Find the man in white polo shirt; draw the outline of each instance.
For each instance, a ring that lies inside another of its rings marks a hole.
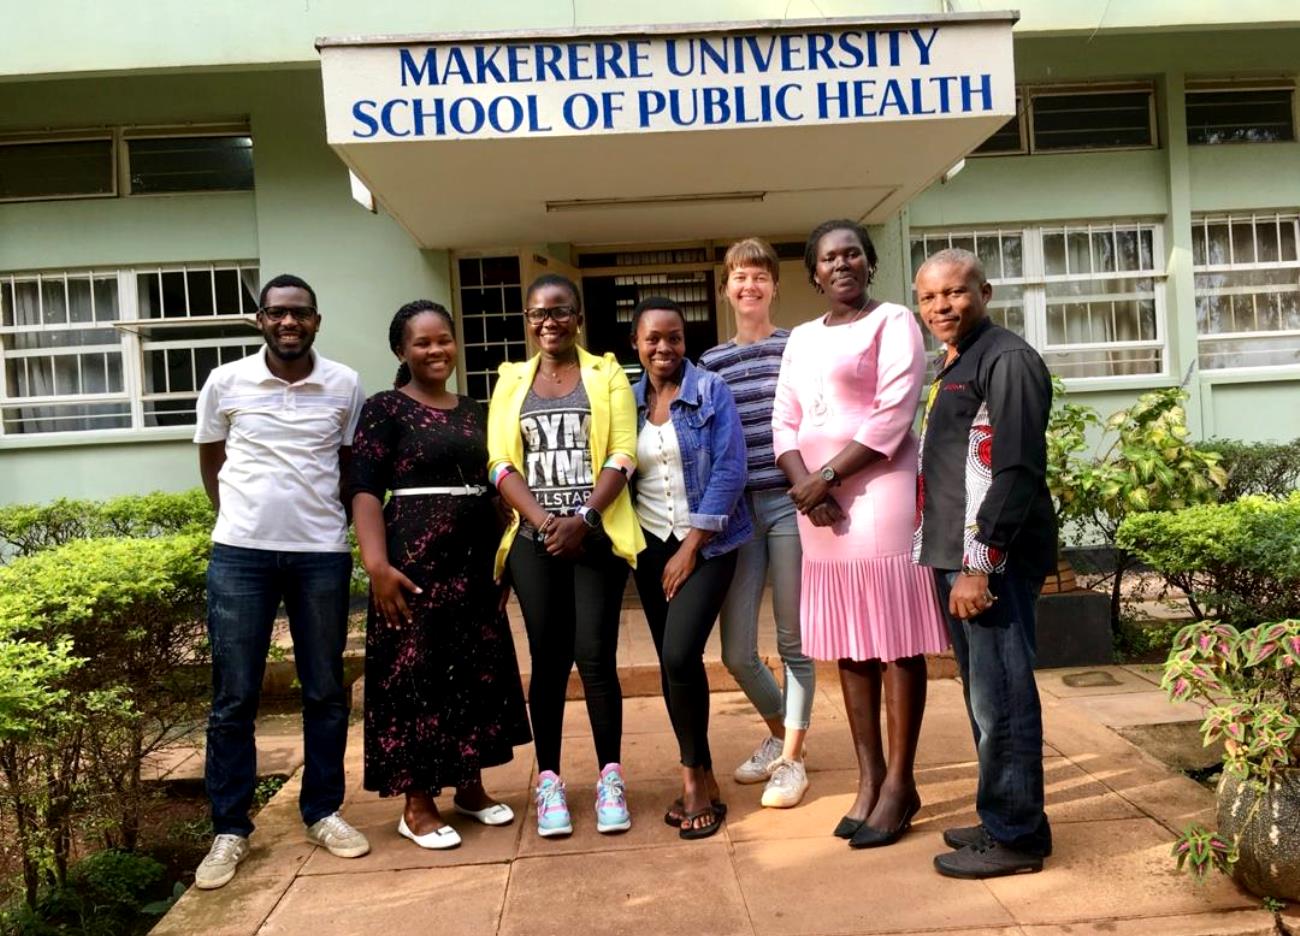
[[[364,397],[355,372],[310,350],[321,322],[314,291],[300,277],[284,274],[267,282],[260,295],[257,325],[267,344],[261,352],[212,370],[198,399],[196,436],[203,484],[218,513],[208,574],[208,624],[213,660],[213,701],[207,729],[206,784],[211,803],[215,841],[196,873],[196,887],[210,890],[227,884],[248,852],[249,812],[256,782],[254,724],[273,623],[282,600],[287,611],[302,694],[305,762],[299,805],[309,839],[342,858],[367,854],[369,841],[338,815],[345,789],[343,764],[348,724],[348,704],[343,681],[342,656],[346,640],[351,562],[341,485]]]

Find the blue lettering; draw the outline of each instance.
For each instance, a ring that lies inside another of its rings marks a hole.
[[[860,118],[870,116],[875,116],[875,112],[871,105],[874,99],[875,79],[860,79],[853,82],[854,98],[854,116]]]
[[[393,110],[400,105],[409,109],[411,102],[407,99],[393,99],[384,104],[380,113],[380,121],[384,130],[388,135],[396,137],[404,137],[412,135],[410,130],[399,131],[393,124],[392,119]]]
[[[367,132],[360,132],[354,129],[352,136],[361,139],[373,138],[377,134],[379,127],[378,123],[371,112],[377,106],[377,102],[373,100],[358,100],[353,105],[352,112],[355,120],[366,128]]]
[[[878,51],[877,46],[878,34],[875,30],[864,33],[864,38],[867,48],[867,59],[869,67],[874,68],[878,67]]]
[[[495,63],[496,56],[501,52],[501,45],[493,46],[490,55],[486,54],[486,49],[482,46],[474,46],[474,53],[476,74],[478,83],[487,83],[489,74],[496,83],[505,83],[505,76]]]
[[[750,35],[743,37],[743,41],[748,48],[750,55],[756,65],[758,73],[765,73],[769,71],[775,54],[776,39],[773,35],[768,37],[767,41],[766,54],[760,47],[758,37]],[[737,37],[736,42],[737,46],[736,57],[738,62],[743,61],[740,49],[741,38]]]
[[[862,49],[852,43],[851,37],[862,38],[862,33],[855,31],[847,31],[839,35],[838,43],[839,49],[847,55],[847,59],[841,58],[839,67],[853,69],[861,66],[865,58]]]
[[[760,100],[761,116],[756,116],[747,120],[747,111],[746,104],[747,100],[746,89],[742,86],[734,86],[735,108],[735,121],[738,125],[751,124],[765,122],[770,119],[770,87],[764,84],[760,89]]]
[[[731,120],[731,110],[726,89],[719,87],[705,87],[703,91],[703,116],[705,125],[725,124]]]
[[[551,132],[553,128],[550,125],[542,126],[539,115],[539,104],[537,95],[531,94],[527,96],[528,106],[528,123],[530,132]]]
[[[898,67],[901,63],[900,36],[900,32],[896,30],[890,30],[885,32],[889,40],[889,61],[891,67]]]
[[[992,111],[991,75],[983,72],[979,77],[980,84],[978,91],[982,101],[981,111]],[[972,112],[972,98],[974,90],[971,81],[971,75],[961,75],[960,80],[963,112]]]
[[[919,58],[919,64],[923,66],[927,66],[931,64],[930,48],[933,44],[939,30],[935,27],[930,29],[930,35],[928,41],[924,39],[920,30],[914,28],[910,30],[911,35],[916,45]]]
[[[436,49],[430,48],[425,50],[422,64],[418,67],[412,54],[409,49],[403,48],[399,50],[399,64],[402,87],[408,86],[408,81],[417,85],[428,84],[437,84],[436,63]]]
[[[566,123],[573,129],[586,131],[591,128],[596,122],[599,117],[599,108],[595,98],[585,93],[575,93],[566,99],[563,106],[563,116]],[[581,101],[586,109],[585,120],[579,122],[576,115],[575,102]]]
[[[508,134],[515,132],[524,122],[524,112],[523,107],[517,99],[507,96],[500,96],[491,101],[487,110],[489,124],[496,132]],[[501,107],[508,107],[511,120],[508,124],[501,120]]]
[[[940,95],[939,112],[943,114],[950,113],[951,109],[950,91],[949,87],[950,83],[958,81],[956,76],[938,76],[930,79],[932,83],[938,85]]]
[[[682,106],[682,89],[673,89],[669,91],[670,116],[674,124],[678,126],[692,126],[699,120],[699,113],[697,93],[699,89],[690,89],[690,96],[691,108],[689,120],[685,119],[685,111]]]
[[[793,91],[797,91],[801,89],[801,85],[794,83],[781,86],[777,91],[775,104],[777,112],[784,120],[792,122],[798,121],[803,119],[803,113],[792,114],[786,104],[786,96]]]
[[[807,35],[809,66],[809,70],[817,70],[819,66],[819,60],[826,69],[833,70],[837,67],[829,53],[834,43],[832,36],[826,33],[811,33]]]
[[[601,110],[603,115],[602,125],[606,129],[613,129],[613,115],[623,110],[622,100],[626,94],[622,91],[606,91],[601,94],[602,104]]]
[[[465,59],[463,50],[458,47],[452,46],[445,50],[444,68],[441,76],[440,83],[445,85],[453,74],[457,76],[462,84],[472,84],[473,80],[469,66]]]
[[[690,51],[690,57],[689,62],[684,68],[679,65],[677,47],[678,40],[674,38],[667,38],[666,43],[667,62],[670,73],[676,76],[682,77],[690,75],[694,71],[695,55],[695,47],[693,42],[687,39],[687,44]]]
[[[650,41],[638,39],[628,42],[629,64],[628,77],[633,78],[653,77],[651,72],[641,70],[642,66],[648,61],[649,53],[647,49]]]
[[[592,74],[583,74],[580,66],[589,64],[590,60],[588,56],[581,53],[589,49],[589,43],[572,43],[567,46],[568,68],[568,80],[575,81],[592,80]]]
[[[837,118],[842,119],[848,116],[847,105],[847,82],[842,81],[833,83],[828,82],[817,82],[818,116],[820,120],[832,119],[831,108],[832,104],[836,104],[838,111]],[[836,93],[831,92],[833,86]]]
[[[602,81],[609,75],[625,80],[628,76],[620,61],[624,50],[622,45],[617,42],[608,41],[595,43],[596,77]]]
[[[507,63],[507,72],[511,83],[529,82],[533,79],[527,76],[523,71],[527,66],[526,54],[529,48],[525,46],[513,45],[506,48]]]
[[[897,109],[902,116],[909,115],[901,87],[896,79],[888,79],[885,84],[884,91],[878,114],[883,116],[888,108],[893,107]]]
[[[416,98],[413,102],[413,113],[414,135],[421,137],[426,136],[425,127],[426,118],[432,116],[435,123],[435,136],[442,137],[445,133],[444,106],[444,100],[440,98],[431,99],[434,109],[432,115],[425,113],[425,100]]]
[[[650,126],[651,118],[663,112],[667,105],[667,98],[662,92],[651,90],[640,90],[638,94],[638,109],[639,119],[638,123],[641,128],[646,128]]]
[[[725,41],[719,49],[713,45],[711,41],[706,38],[700,38],[698,42],[700,55],[700,71],[701,77],[708,74],[709,61],[711,61],[720,73],[726,75],[729,71],[727,48]]]
[[[784,34],[779,37],[782,70],[787,72],[806,70],[802,63],[795,65],[795,56],[801,51],[794,44],[795,36],[788,34]]]
[[[473,135],[478,133],[484,125],[486,117],[485,110],[482,104],[474,98],[463,97],[455,100],[450,107],[448,117],[451,127],[458,133],[464,135]],[[463,106],[468,106],[472,112],[473,122],[467,125],[462,121],[462,112]]]
[[[548,80],[545,73],[549,71],[552,78],[557,81],[564,81],[564,76],[557,66],[563,53],[562,49],[559,45],[551,44],[539,44],[536,48],[536,81],[541,82]]]
[[[923,88],[923,80],[919,78],[911,78],[911,113],[914,115],[927,115],[937,113],[934,109],[926,110],[924,107]]]

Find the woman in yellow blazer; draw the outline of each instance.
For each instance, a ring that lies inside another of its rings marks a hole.
[[[539,773],[536,799],[539,834],[546,837],[571,834],[572,825],[559,766],[567,680],[575,662],[581,675],[600,771],[596,787],[596,829],[607,834],[631,827],[621,767],[622,699],[616,664],[619,620],[626,579],[645,543],[627,491],[627,482],[635,468],[637,413],[629,381],[613,355],[595,356],[576,345],[583,316],[577,287],[565,277],[547,273],[529,285],[524,304],[528,326],[541,351],[527,362],[501,365],[488,414],[489,477],[515,514],[501,541],[495,568],[499,576],[507,569],[523,613],[532,661],[529,702]]]

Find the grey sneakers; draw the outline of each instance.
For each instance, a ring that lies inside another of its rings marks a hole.
[[[363,856],[370,851],[370,845],[366,837],[347,822],[336,812],[312,824],[307,830],[308,840],[327,849],[332,855],[342,858],[354,858]]]
[[[789,808],[798,805],[802,799],[809,785],[803,760],[792,761],[779,757],[772,765],[772,772],[763,792],[761,803],[763,807],[778,808]]]
[[[199,889],[216,889],[222,887],[234,877],[238,865],[247,855],[249,851],[248,837],[231,834],[215,835],[211,848],[196,871],[195,886]]]
[[[781,756],[783,748],[782,740],[770,735],[755,750],[748,760],[743,763],[735,770],[733,775],[736,782],[743,784],[752,784],[766,781],[771,775],[776,762]]]

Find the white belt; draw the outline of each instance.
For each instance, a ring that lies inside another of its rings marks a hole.
[[[487,487],[474,485],[475,486],[445,486],[419,487],[395,489],[391,492],[394,496],[432,495],[469,496],[475,496],[482,495],[487,491]]]

